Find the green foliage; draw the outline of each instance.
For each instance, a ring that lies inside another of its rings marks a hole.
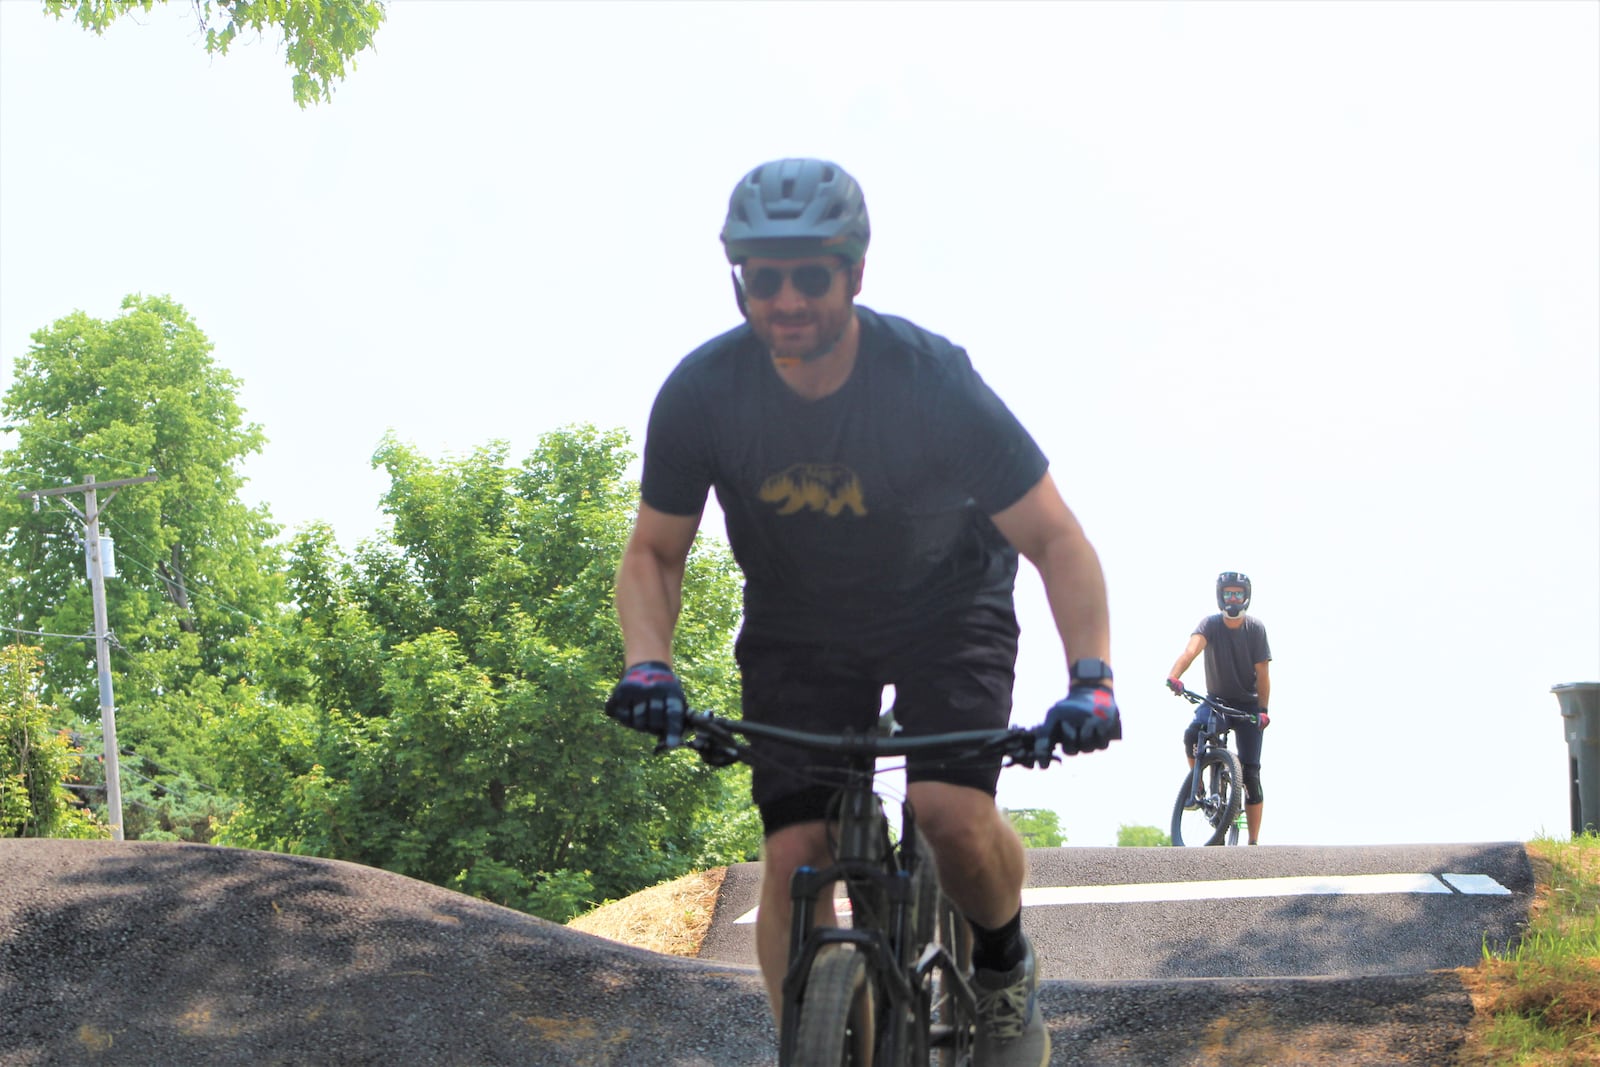
[[[292,86],[294,100],[303,110],[309,103],[331,100],[333,84],[344,78],[346,62],[354,69],[356,55],[369,47],[386,14],[382,0],[192,0],[199,28],[204,32],[206,53],[224,55],[241,32],[262,32],[273,26],[283,33],[286,64],[293,69]],[[80,25],[99,34],[124,15],[153,10],[159,0],[43,0],[46,11],[59,19],[69,14]]]
[[[613,605],[613,576],[631,524],[636,488],[621,477],[630,457],[624,435],[582,427],[547,434],[521,466],[508,465],[501,443],[439,463],[390,438],[374,456],[392,481],[382,503],[393,529],[345,557],[326,528],[304,530],[292,543],[288,577],[299,611],[288,632],[261,640],[255,680],[285,704],[275,711],[247,707],[220,727],[228,740],[221,761],[243,806],[221,833],[222,842],[343,858],[385,868],[564,922],[594,899],[616,898],[709,864],[750,857],[759,844],[759,828],[748,818],[747,779],[710,770],[688,751],[655,758],[650,741],[605,719],[603,702],[623,664]],[[701,545],[689,562],[675,661],[696,699],[710,708],[737,705],[730,639],[740,611],[738,574],[725,548]]]
[[[1058,814],[1053,809],[1002,809],[1028,848],[1046,848],[1063,846],[1067,839],[1061,831]]]
[[[50,709],[41,701],[38,690],[38,649],[14,644],[0,651],[0,836],[29,837],[104,838],[109,834],[79,805],[65,785],[76,771],[81,758],[66,738],[49,727]]]
[[[1171,846],[1171,840],[1168,834],[1153,826],[1124,824],[1119,826],[1117,837],[1117,847],[1148,847]]]
[[[117,541],[121,576],[106,583],[127,837],[207,841],[356,860],[558,919],[701,867],[754,858],[761,842],[744,769],[709,770],[689,751],[655,758],[650,741],[605,719],[602,704],[622,665],[612,585],[638,492],[622,475],[631,459],[624,435],[579,428],[547,435],[520,466],[507,463],[502,444],[437,464],[391,438],[373,458],[391,478],[382,502],[393,528],[346,555],[325,526],[302,531],[283,552],[267,514],[240,505],[238,464],[265,441],[236,404],[237,380],[212,362],[210,341],[173,300],[133,296],[110,322],[75,313],[36,333],[0,405],[16,438],[3,459],[13,485],[38,489],[157,472],[158,480],[102,493],[100,523]],[[91,597],[68,498],[46,498],[38,511],[14,495],[0,498],[3,609],[19,628],[57,635],[92,633]],[[674,660],[699,705],[727,710],[739,703],[730,639],[739,616],[739,574],[726,548],[702,544],[691,554]],[[99,747],[99,695],[93,657],[82,638],[69,638],[42,660],[29,730],[74,726],[86,746]],[[3,789],[7,826],[40,827],[35,782],[9,774]],[[86,762],[86,793],[101,787],[98,762]],[[58,751],[29,738],[29,760]]]
[[[1521,938],[1503,954],[1485,949],[1483,963],[1467,976],[1480,1007],[1470,1040],[1460,1059],[1464,1063],[1572,1065],[1593,1063],[1600,1048],[1600,834],[1575,834],[1571,839],[1537,838],[1526,846],[1540,887],[1538,906]]]
[[[120,743],[149,762],[130,764],[125,805],[127,837],[149,833],[204,840],[222,801],[186,802],[218,784],[209,742],[246,669],[258,632],[274,623],[286,594],[281,555],[270,541],[278,532],[264,511],[241,504],[239,464],[265,444],[259,427],[245,422],[236,398],[239,381],[212,361],[210,342],[181,306],[167,298],[129,296],[118,317],[105,322],[78,311],[35,333],[0,406],[16,437],[2,460],[11,484],[31,489],[83,483],[91,473],[99,483],[155,471],[159,480],[99,493],[101,532],[116,537],[119,577],[105,581],[109,628],[115,636],[112,676]],[[91,591],[79,542],[82,495],[45,499],[38,510],[8,493],[0,498],[6,580],[0,602],[19,628],[58,634],[93,634]],[[60,726],[76,722],[88,733],[99,720],[99,693],[93,652],[78,642],[51,647],[43,668],[43,692],[60,710]]]

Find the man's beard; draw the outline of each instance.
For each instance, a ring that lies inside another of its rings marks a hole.
[[[835,317],[830,314],[812,314],[799,321],[813,326],[817,335],[812,343],[779,343],[774,323],[770,319],[764,323],[752,322],[752,327],[768,349],[772,359],[811,362],[825,357],[837,347],[847,330],[854,312],[852,303]]]

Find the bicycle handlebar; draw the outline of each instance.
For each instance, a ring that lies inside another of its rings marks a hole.
[[[1049,756],[1041,760],[1038,754],[1040,742],[1046,739],[1043,726],[952,732],[915,737],[887,736],[875,733],[815,733],[744,720],[733,720],[703,711],[686,710],[684,733],[680,743],[697,751],[706,762],[719,767],[746,758],[751,749],[736,736],[774,741],[814,751],[874,758],[939,754],[970,759],[999,756],[1015,764],[1031,767],[1045,766],[1059,758],[1051,745]],[[663,740],[657,751],[678,747]]]
[[[1192,704],[1198,705],[1204,703],[1226,719],[1243,722],[1259,724],[1260,720],[1259,713],[1248,712],[1229,706],[1210,696],[1202,696],[1185,687],[1175,691],[1175,695],[1184,697]]]

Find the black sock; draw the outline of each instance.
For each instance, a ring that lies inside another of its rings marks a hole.
[[[1021,913],[1020,908],[1014,917],[1001,927],[991,930],[969,920],[974,936],[972,961],[974,968],[990,971],[1002,972],[1009,971],[1023,961],[1027,952],[1021,929]]]

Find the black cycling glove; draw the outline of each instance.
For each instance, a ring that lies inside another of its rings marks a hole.
[[[606,706],[606,713],[618,721],[637,730],[654,734],[670,747],[678,745],[683,733],[686,702],[682,688],[670,666],[662,661],[643,661],[628,668],[614,688]]]
[[[1039,758],[1046,763],[1052,747],[1059,745],[1064,754],[1071,755],[1093,750],[1103,750],[1114,740],[1122,737],[1120,717],[1112,691],[1103,685],[1074,684],[1066,697],[1050,709],[1044,724],[1047,738],[1041,738]]]

